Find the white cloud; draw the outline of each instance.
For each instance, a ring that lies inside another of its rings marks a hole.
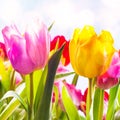
[[[101,0],[103,3],[104,4],[109,7],[112,8],[116,8],[114,9],[119,8],[120,8],[120,0]]]
[[[76,25],[76,23],[80,25],[83,24],[93,24],[94,20],[94,15],[92,11],[88,9],[84,9],[82,10],[79,8],[78,10],[76,7],[78,3],[68,0],[60,0],[62,1],[47,3],[46,1],[46,5],[43,7],[43,11],[45,11],[46,15],[47,15],[52,19],[56,21],[57,25],[59,25],[61,27],[63,26],[65,28],[70,27],[74,27],[72,26]]]
[[[71,37],[73,30],[76,27],[82,27],[86,24],[89,24],[94,26],[98,29],[106,29],[110,31],[115,39],[116,41],[116,46],[119,41],[118,40],[120,37],[120,33],[119,35],[120,29],[120,21],[120,14],[118,13],[120,10],[120,1],[118,0],[99,0],[98,2],[92,3],[88,0],[80,0],[76,2],[77,1],[67,0],[50,0],[52,1],[47,0],[40,2],[42,1],[37,2],[37,4],[31,0],[27,5],[27,3],[23,5],[23,0],[22,1],[22,2],[18,0],[2,0],[1,4],[0,5],[0,20],[1,24],[0,27],[2,27],[2,21],[6,25],[12,21],[18,24],[21,28],[21,29],[24,28],[25,24],[35,17],[41,17],[46,24],[49,25],[54,21],[55,21],[55,23],[51,31],[52,36],[56,35],[57,34],[61,34],[65,35],[68,39]],[[34,5],[33,6],[35,7],[28,7],[30,6]]]
[[[70,38],[74,28],[77,27],[81,27],[85,25],[85,24],[89,24],[93,25],[94,23],[94,16],[95,16],[93,12],[93,11],[88,8],[81,9],[82,4],[79,2],[75,2],[71,0],[60,0],[56,1],[52,1],[50,2],[46,1],[42,3],[44,4],[38,4],[38,7],[36,7],[36,10],[40,12],[40,14],[42,10],[42,14],[46,19],[47,17],[46,21],[49,22],[47,21],[51,22],[55,21],[55,22],[53,29],[55,30],[51,31],[55,33],[53,34],[62,34],[66,36],[68,36],[68,38]],[[83,3],[84,5],[84,2]]]
[[[0,4],[1,4],[0,7],[0,16],[1,14],[0,18],[5,22],[8,22],[18,20],[19,16],[20,18],[20,13],[22,9],[18,1],[19,0],[3,0]]]

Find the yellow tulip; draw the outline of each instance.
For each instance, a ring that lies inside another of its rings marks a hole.
[[[82,76],[84,76],[90,78],[99,76],[101,74],[107,70],[111,61],[112,57],[113,54],[115,50],[113,46],[114,41],[111,35],[108,31],[102,31],[100,35],[97,35],[92,26],[85,26],[82,30],[78,28],[74,31],[73,37],[70,41],[69,49],[70,59],[72,66],[76,73]]]

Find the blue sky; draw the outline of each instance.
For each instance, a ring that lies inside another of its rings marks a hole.
[[[6,25],[10,25],[11,23],[15,23],[20,29],[24,28],[27,23],[32,19],[38,17],[43,20],[44,23],[48,26],[54,21],[56,22],[55,23],[51,31],[50,31],[52,38],[57,35],[63,35],[67,38],[65,39],[71,39],[74,28],[78,27],[82,27],[87,24],[90,25],[94,26],[98,34],[102,29],[104,29],[110,31],[114,39],[115,43],[115,46],[118,50],[120,47],[120,19],[120,13],[119,15],[120,7],[120,0],[0,0],[0,31]],[[85,82],[81,82],[81,86],[84,87],[87,82],[83,80]],[[3,41],[3,39],[1,33],[0,34],[0,40]],[[80,78],[83,79],[85,78]]]

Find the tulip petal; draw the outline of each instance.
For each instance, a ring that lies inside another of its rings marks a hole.
[[[26,46],[27,44],[27,52],[32,61],[35,63],[38,68],[42,68],[46,63],[48,59],[49,52],[50,46],[49,48],[50,44],[50,36],[48,32],[47,28],[43,23],[39,23],[39,21],[38,21],[31,27],[29,26],[26,31],[25,34],[26,44],[27,42]]]
[[[24,74],[32,72],[35,66],[34,65],[27,55],[26,50],[26,45],[25,40],[19,33],[16,29],[16,27],[15,26],[7,27],[9,26],[5,27],[2,31],[5,42],[7,53],[8,56],[11,62],[11,63],[15,70],[16,70],[22,74]]]

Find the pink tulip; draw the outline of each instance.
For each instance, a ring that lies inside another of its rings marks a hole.
[[[24,34],[23,35],[20,33],[15,25],[7,26],[2,30],[3,37],[5,42],[7,53],[8,56],[14,69],[22,74],[27,74],[32,72],[36,69],[40,69],[44,67],[48,60],[49,53],[50,49],[50,35],[49,35],[47,27],[46,28],[45,24],[41,23],[38,21],[37,21],[32,25],[31,23],[31,26],[28,26]]]
[[[68,82],[64,82],[60,80],[58,81],[57,81],[53,84],[58,88],[59,94],[59,101],[58,99],[59,104],[64,111],[64,108],[62,100],[62,90],[63,86],[65,86],[68,92],[68,93],[76,107],[79,108],[80,105],[82,101],[82,96],[83,98],[81,91],[75,88],[75,86],[71,84],[66,83]],[[53,93],[53,98],[52,99],[54,103],[55,100],[55,96]]]
[[[115,52],[113,56],[111,64],[107,72],[108,72],[109,75],[114,78],[119,78],[120,76],[120,51],[116,52]]]
[[[21,80],[23,80],[21,75],[17,72],[15,74],[15,81],[16,79],[15,84],[18,85],[23,81]]]
[[[115,52],[112,59],[110,66],[106,72],[97,78],[97,82],[96,83],[98,87],[104,89],[108,89],[118,84],[119,80],[118,79],[120,76],[120,52]]]
[[[57,71],[56,70],[57,74],[64,73],[62,74],[69,72],[69,70],[63,65],[62,64],[61,62],[58,66]]]

